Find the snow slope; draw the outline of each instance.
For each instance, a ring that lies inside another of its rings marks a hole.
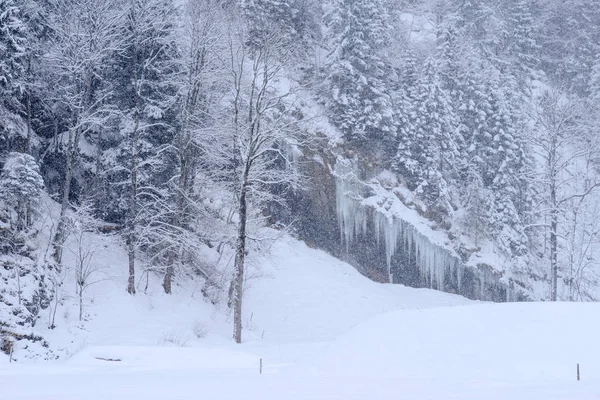
[[[599,304],[496,304],[472,302],[458,296],[391,285],[376,284],[359,275],[352,267],[288,237],[273,244],[270,257],[254,258],[252,276],[246,293],[245,344],[235,346],[229,339],[231,327],[225,312],[208,305],[189,287],[178,287],[176,296],[159,295],[159,279],[150,279],[148,294],[132,298],[124,293],[124,281],[112,280],[97,286],[94,303],[89,305],[89,320],[81,325],[71,323],[69,332],[57,329],[50,342],[73,340],[71,352],[81,349],[72,359],[29,365],[0,363],[0,399],[87,399],[271,399],[529,399],[600,399],[600,348],[597,337]],[[196,320],[205,321],[211,333],[198,340],[192,331]],[[119,263],[123,255],[112,249],[105,260]],[[581,365],[582,382],[576,382],[576,363]],[[262,358],[263,374],[258,373]]]

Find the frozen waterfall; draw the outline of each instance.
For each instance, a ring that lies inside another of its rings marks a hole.
[[[372,223],[374,235],[379,246],[383,246],[385,251],[387,272],[391,283],[393,279],[392,272],[392,257],[398,252],[403,252],[410,260],[414,260],[419,269],[421,277],[428,282],[428,287],[443,290],[447,274],[454,276],[459,290],[461,284],[463,264],[450,250],[432,243],[428,237],[421,233],[410,223],[404,220],[401,215],[396,215],[384,207],[375,207],[370,204],[365,206],[365,199],[372,195],[370,185],[363,182],[356,176],[352,164],[347,160],[339,158],[335,168],[337,214],[341,238],[348,252],[351,245],[357,240],[369,234],[368,225]]]

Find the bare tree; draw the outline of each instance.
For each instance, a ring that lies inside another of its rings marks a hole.
[[[583,186],[578,180],[578,175],[575,171],[579,164],[589,157],[594,150],[586,144],[584,127],[581,117],[582,105],[556,91],[545,93],[540,100],[535,120],[536,124],[531,144],[534,152],[542,161],[542,170],[537,181],[540,193],[539,210],[546,220],[543,224],[548,236],[548,255],[550,263],[550,279],[551,283],[550,300],[555,302],[558,298],[559,258],[559,241],[564,238],[559,226],[565,219],[569,206],[585,200],[600,184],[596,182],[586,182]]]
[[[254,217],[258,217],[264,206],[270,202],[283,202],[281,188],[297,186],[300,182],[300,176],[292,165],[289,149],[300,142],[300,132],[296,121],[291,115],[293,108],[289,100],[293,98],[294,88],[292,81],[285,76],[283,65],[278,48],[280,44],[277,30],[273,30],[250,50],[244,43],[245,33],[232,25],[229,40],[229,71],[231,79],[231,117],[229,126],[231,141],[231,164],[233,191],[235,195],[235,209],[237,228],[235,250],[234,273],[231,291],[234,315],[234,326],[233,339],[240,344],[242,340],[242,314],[245,262],[249,237],[248,226]],[[234,22],[235,26],[243,26]]]
[[[56,84],[56,88],[53,92],[54,100],[58,107],[64,110],[67,120],[67,132],[61,133],[60,143],[65,146],[65,181],[62,188],[60,216],[53,240],[53,257],[57,264],[62,264],[63,245],[66,239],[67,213],[75,163],[79,155],[79,148],[82,137],[104,123],[108,111],[103,105],[104,96],[99,89],[108,57],[122,46],[122,40],[117,29],[121,15],[117,2],[110,0],[59,0],[54,4],[53,17],[48,24],[52,32],[48,51],[43,60],[48,65],[50,77]]]
[[[93,208],[90,203],[84,203],[77,208],[71,218],[71,222],[69,228],[72,234],[75,245],[70,248],[75,260],[74,266],[72,267],[75,274],[76,290],[79,301],[79,322],[83,317],[83,312],[84,292],[91,286],[107,279],[103,273],[104,267],[94,262],[94,258],[98,245],[94,243],[97,239],[89,236],[98,233],[99,221],[92,216]]]
[[[152,169],[161,163],[157,156],[157,151],[161,146],[155,142],[165,141],[169,134],[170,122],[166,116],[175,106],[176,101],[174,77],[179,75],[176,60],[178,50],[175,39],[175,27],[172,20],[175,16],[175,9],[171,2],[159,0],[126,1],[126,19],[120,31],[126,42],[126,47],[117,60],[114,73],[119,75],[124,85],[118,89],[116,94],[118,106],[121,110],[120,133],[126,137],[127,166],[121,166],[129,174],[127,187],[128,197],[127,216],[125,220],[128,258],[128,276],[127,291],[134,296],[135,292],[135,267],[139,237],[141,204],[140,196],[152,173]]]
[[[175,193],[175,209],[168,207],[162,209],[172,209],[169,224],[173,228],[169,232],[177,232],[176,236],[170,235],[164,237],[174,239],[176,249],[168,250],[163,285],[166,294],[171,294],[175,260],[183,262],[184,248],[195,247],[191,242],[198,242],[198,238],[189,238],[195,235],[190,225],[192,220],[198,221],[197,214],[202,212],[193,193],[197,170],[202,162],[201,152],[197,144],[198,134],[215,122],[211,117],[211,105],[218,104],[222,91],[217,90],[219,86],[220,74],[219,52],[223,50],[226,43],[223,27],[224,13],[221,3],[214,0],[190,0],[186,5],[182,44],[181,70],[184,72],[179,83],[181,100],[180,113],[180,124],[172,149],[177,155],[179,162],[178,176],[174,178],[171,187]],[[188,238],[187,245],[183,245],[182,237]]]

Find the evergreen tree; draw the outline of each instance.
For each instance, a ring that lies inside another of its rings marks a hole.
[[[397,152],[392,161],[392,167],[406,178],[414,176],[417,168],[416,156],[413,152],[412,144],[415,142],[415,110],[419,79],[417,68],[417,60],[411,48],[407,48],[402,57],[401,68],[397,77],[398,81],[394,86],[392,98],[396,119],[396,134],[397,138],[396,142]],[[413,190],[416,186],[410,180],[406,182]]]
[[[461,75],[462,70],[461,63],[459,59],[460,55],[460,50],[458,44],[458,36],[456,31],[452,25],[443,25],[438,35],[438,52],[437,56],[439,60],[440,68],[440,77],[444,87],[448,92],[452,98],[454,105],[460,104],[462,100]]]
[[[20,11],[13,0],[0,0],[0,99],[6,103],[12,101],[11,96],[23,90],[23,84],[22,79],[26,69],[25,62],[27,43],[27,37],[26,28]]]
[[[446,212],[450,209],[449,204],[450,200],[448,180],[455,176],[457,162],[459,158],[457,139],[458,139],[458,122],[447,93],[442,88],[440,78],[433,60],[429,59],[426,63],[424,72],[419,81],[411,131],[406,136],[410,142],[402,141],[395,162],[398,169],[408,175],[407,179],[428,205],[438,207]]]
[[[545,71],[559,84],[572,89],[583,95],[588,95],[590,74],[596,58],[600,51],[600,8],[595,0],[562,0],[548,3],[541,34],[540,44],[543,48],[542,63]]]
[[[388,14],[381,0],[336,0],[331,11],[325,17],[331,48],[326,67],[327,106],[332,120],[348,140],[380,139],[393,136],[395,132],[393,107],[386,86],[385,72],[386,70],[384,50],[388,37]]]
[[[591,76],[590,81],[590,96],[593,102],[600,105],[600,54],[599,54],[593,67]]]
[[[497,85],[491,85],[487,92],[490,107],[487,119],[489,126],[489,134],[483,152],[485,170],[481,171],[485,185],[491,189],[494,194],[494,202],[493,227],[498,238],[506,245],[505,249],[510,251],[510,254],[522,255],[526,253],[526,239],[523,226],[522,215],[516,205],[524,202],[521,196],[527,196],[527,190],[523,187],[524,171],[527,165],[527,160],[525,156],[524,142],[517,131],[518,126],[516,117],[510,108],[510,101]]]
[[[10,218],[11,225],[15,227],[16,231],[22,231],[30,227],[32,223],[32,214],[36,212],[36,207],[40,199],[44,185],[38,164],[33,157],[27,154],[12,152],[8,156],[0,176],[0,200],[8,210]]]
[[[529,80],[537,75],[536,71],[540,62],[540,47],[538,44],[536,28],[532,12],[533,5],[531,0],[512,0],[506,3],[508,7],[507,14],[507,31],[505,41],[506,50],[508,54],[508,61],[510,64],[510,68],[520,81],[522,87],[527,87]]]
[[[478,50],[487,57],[491,58],[494,51],[493,47],[495,40],[495,32],[492,31],[494,25],[489,23],[494,11],[487,0],[451,0],[452,5],[455,15],[453,21],[448,21],[456,27],[456,29],[467,37],[471,38],[476,45]]]
[[[263,45],[265,41],[276,41],[281,44],[278,52],[280,57],[285,57],[286,53],[305,53],[310,44],[317,36],[318,26],[314,12],[319,6],[311,0],[241,0],[241,7],[249,27],[248,38],[248,44],[252,49],[256,49]]]

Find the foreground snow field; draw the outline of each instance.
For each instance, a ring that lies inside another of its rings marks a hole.
[[[200,299],[190,300],[188,291],[172,297],[162,296],[129,298],[115,282],[104,285],[90,305],[90,321],[77,329],[55,334],[54,341],[73,341],[70,359],[49,363],[23,364],[0,363],[0,399],[54,399],[58,400],[137,399],[384,399],[511,399],[600,399],[600,345],[598,337],[600,304],[495,304],[472,302],[460,297],[428,290],[419,290],[370,282],[346,264],[291,239],[276,242],[269,258],[257,260],[263,278],[253,280],[247,296],[245,343],[237,347],[228,339],[230,326],[220,311],[212,309]],[[205,338],[197,339],[192,334],[195,319],[207,322],[210,331]],[[576,363],[581,365],[581,382],[576,381]],[[262,358],[263,374],[258,373]]]

